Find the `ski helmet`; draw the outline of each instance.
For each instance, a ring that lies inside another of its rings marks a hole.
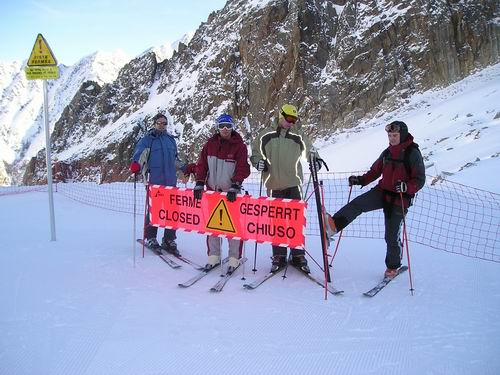
[[[298,113],[297,108],[293,105],[289,104],[285,104],[281,107],[280,116],[279,114],[280,119],[287,117],[291,117],[295,119],[298,119]]]
[[[231,116],[227,114],[223,114],[217,118],[217,125],[227,124],[231,125],[231,128],[234,128],[234,122],[232,116]]]

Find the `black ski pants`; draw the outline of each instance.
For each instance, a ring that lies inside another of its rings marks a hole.
[[[385,239],[387,247],[385,262],[387,268],[395,269],[401,267],[402,248],[401,233],[401,225],[403,218],[403,214],[401,206],[393,204],[384,211],[385,227]],[[384,195],[382,190],[376,187],[357,197],[350,202],[333,215],[334,220],[338,231],[343,229],[362,213],[379,209],[383,209],[384,201]],[[405,207],[405,216],[408,210]]]
[[[288,188],[281,190],[271,190],[271,196],[277,198],[298,199],[302,199],[300,190],[298,186]],[[273,256],[278,256],[276,255],[287,257],[287,247],[282,247],[272,245]],[[291,256],[298,255],[304,255],[305,251],[301,249],[291,249]]]
[[[149,224],[149,214],[146,215],[145,230],[145,239],[154,238],[156,238],[158,230],[158,227],[150,225]],[[176,238],[176,230],[165,228],[164,230],[163,241],[161,242],[165,242],[167,240],[175,240]]]

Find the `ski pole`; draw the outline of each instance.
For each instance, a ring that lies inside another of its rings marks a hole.
[[[246,280],[245,276],[246,266],[245,268],[246,260],[243,264],[242,276],[241,280]],[[243,244],[243,253],[242,258],[245,258],[246,250],[246,241],[244,241]],[[248,192],[249,191],[245,191],[245,197],[248,201],[248,199],[250,196]]]
[[[289,263],[291,260],[292,259],[291,250],[290,251],[290,255],[289,253],[288,259],[285,266],[284,272],[282,278],[283,279],[287,278],[286,274],[287,274],[288,267]],[[286,258],[287,258],[286,254],[285,257]]]
[[[253,271],[255,275],[256,270],[257,271],[256,267],[256,263],[257,249],[258,243],[259,242],[255,241],[254,256],[254,263],[252,271]],[[260,177],[259,198],[260,197],[262,196],[263,178],[263,172],[261,172]]]
[[[136,266],[136,250],[135,252],[136,246],[136,212],[137,210],[136,205],[137,207],[136,198],[136,193],[137,175],[138,174],[134,173],[134,194],[133,215],[133,231],[132,235],[133,239],[132,245],[133,257],[133,261],[134,269]]]
[[[219,276],[223,277],[224,275],[223,270],[222,253],[222,244],[223,242],[222,237],[219,237],[219,251],[220,257],[219,255],[220,261],[219,261],[220,263],[221,275]]]
[[[343,230],[344,229],[342,229],[339,234],[339,236],[336,245],[335,250],[329,265],[331,267],[337,253],[342,236]],[[351,184],[349,191],[347,203],[349,204],[352,191],[353,184],[352,186]]]
[[[144,259],[145,253],[145,239],[146,233],[147,219],[149,202],[149,191],[147,183],[145,186],[146,190],[146,197],[145,201],[144,218],[143,235],[142,252],[142,256]]]
[[[402,210],[403,218],[403,240],[406,244],[406,249],[408,264],[408,270],[410,286],[410,290],[412,297],[414,291],[412,279],[411,269],[410,258],[408,241],[408,237],[406,229],[405,210],[403,196],[401,191],[400,193],[400,197]]]
[[[245,263],[247,262],[243,262],[242,268],[243,267],[241,280],[246,280],[245,275]],[[243,254],[242,259],[245,259],[246,241],[243,241]]]
[[[328,251],[327,238],[326,225],[328,225],[323,218],[323,236],[322,245],[324,269],[325,279],[325,300],[329,299],[328,298],[328,281],[333,281],[333,270],[330,274],[328,267],[327,249]],[[325,210],[324,199],[323,181],[320,181],[320,190],[322,209]]]

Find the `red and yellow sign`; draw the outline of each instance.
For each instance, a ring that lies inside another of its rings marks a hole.
[[[306,202],[297,200],[260,197],[256,198],[248,195],[239,195],[234,203],[227,201],[226,193],[205,191],[201,200],[194,200],[192,189],[184,189],[152,185],[149,188],[149,211],[151,224],[156,226],[223,236],[245,240],[254,240],[258,242],[297,248],[304,248],[305,242],[304,228],[305,224],[305,212]]]

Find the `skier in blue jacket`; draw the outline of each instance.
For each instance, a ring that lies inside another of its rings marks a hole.
[[[178,158],[178,154],[176,142],[172,135],[165,131],[169,121],[165,115],[159,113],[153,117],[154,128],[145,135],[136,145],[130,166],[131,173],[146,172],[149,176],[148,182],[155,185],[172,186],[176,186],[177,180],[176,170],[186,171],[186,165],[180,162]],[[175,255],[180,255],[175,241],[176,237],[176,230],[165,228],[161,247],[156,239],[158,227],[149,225],[149,217],[147,214],[146,219],[145,236],[146,246],[159,250],[162,248]]]

